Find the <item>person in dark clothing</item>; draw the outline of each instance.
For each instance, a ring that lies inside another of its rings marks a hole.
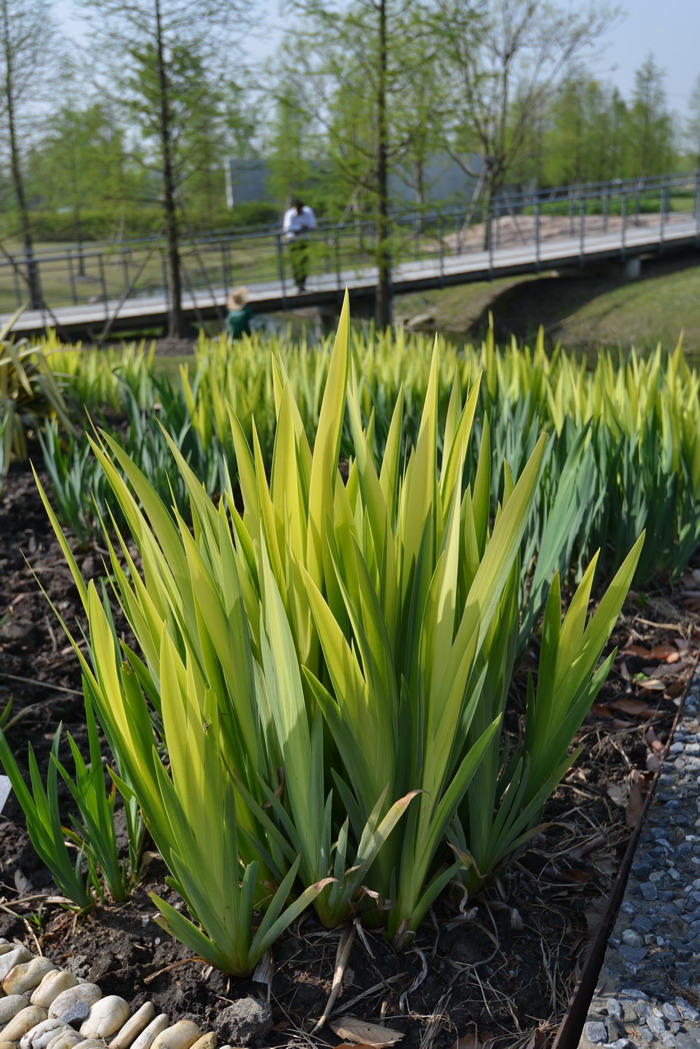
[[[245,334],[251,335],[251,320],[254,312],[248,302],[248,293],[247,288],[241,286],[236,288],[229,294],[227,302],[228,311],[227,322],[227,333],[234,340],[238,339]]]

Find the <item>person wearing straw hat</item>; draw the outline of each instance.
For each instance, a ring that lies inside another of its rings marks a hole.
[[[251,320],[254,312],[248,302],[249,297],[247,287],[239,286],[231,291],[227,300],[228,313],[227,318],[227,333],[235,341],[245,334],[251,335]]]

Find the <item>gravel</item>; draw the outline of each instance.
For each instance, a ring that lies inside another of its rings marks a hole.
[[[648,1046],[666,1046],[670,1049],[700,1049],[700,789],[700,675],[696,674],[685,700],[683,711],[641,836],[616,924],[608,942],[606,955],[579,1044],[580,1049],[635,1049]]]

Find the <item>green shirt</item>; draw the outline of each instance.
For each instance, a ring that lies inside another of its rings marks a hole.
[[[234,339],[240,338],[244,334],[251,334],[250,320],[253,316],[253,311],[248,304],[241,309],[228,312],[227,323],[228,334]]]

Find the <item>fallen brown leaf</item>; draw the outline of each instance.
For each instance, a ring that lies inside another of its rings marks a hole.
[[[645,679],[638,679],[636,682],[637,686],[647,690],[658,691],[664,691],[665,687],[666,687],[663,681],[658,678],[647,678]]]
[[[345,1016],[336,1021],[328,1022],[331,1028],[338,1037],[345,1039],[358,1045],[369,1046],[375,1049],[393,1045],[404,1037],[404,1033],[351,1016]]]
[[[641,715],[645,713],[647,709],[647,703],[640,699],[626,698],[622,698],[617,700],[612,701],[608,704],[609,708],[626,714],[635,715]]]
[[[644,804],[641,787],[639,770],[634,769],[630,775],[629,792],[625,815],[627,824],[631,828],[636,827],[641,817]]]
[[[482,1044],[476,1033],[471,1032],[459,1038],[458,1037],[453,1045],[452,1049],[482,1049]]]

